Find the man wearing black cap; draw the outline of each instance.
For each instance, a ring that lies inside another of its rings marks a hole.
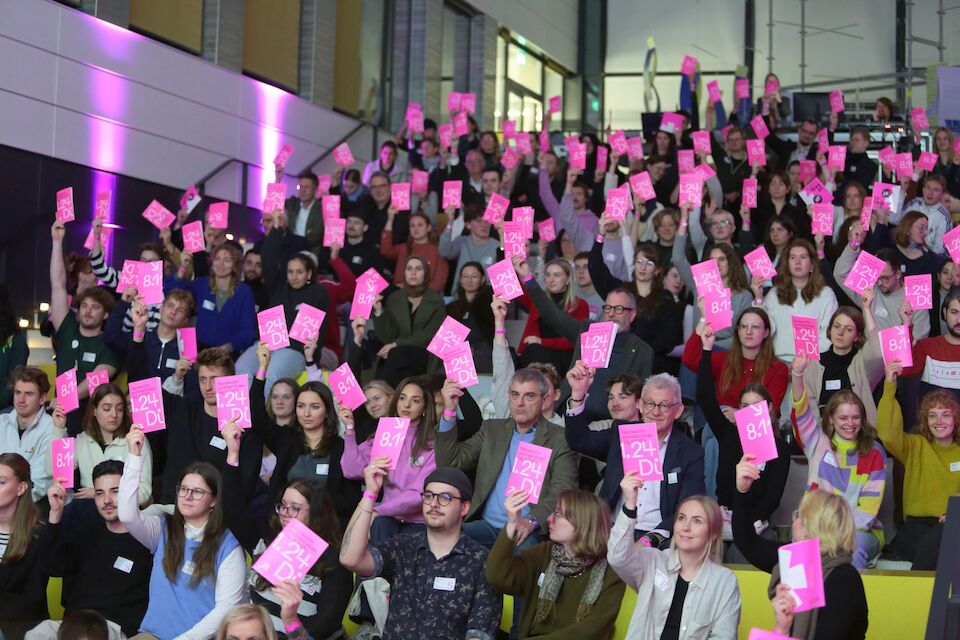
[[[345,242],[339,253],[340,258],[344,260],[354,275],[359,276],[370,268],[374,268],[381,273],[383,269],[383,260],[379,249],[374,239],[365,234],[368,228],[366,212],[361,208],[352,208],[346,215]]]
[[[488,550],[461,533],[462,520],[470,507],[473,491],[470,481],[461,470],[449,467],[439,467],[427,477],[421,497],[426,531],[397,535],[373,547],[367,543],[377,496],[388,473],[387,457],[373,459],[364,470],[366,490],[345,531],[340,552],[340,564],[362,577],[382,577],[391,584],[389,612],[381,639],[441,638],[490,640],[495,636],[501,616],[502,600],[486,581],[484,570]]]

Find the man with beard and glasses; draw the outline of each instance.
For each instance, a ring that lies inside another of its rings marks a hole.
[[[58,481],[48,489],[47,494],[51,509],[48,521],[51,533],[51,544],[44,560],[47,574],[64,577],[62,602],[66,614],[79,610],[93,610],[107,618],[110,640],[135,636],[147,606],[149,583],[153,559],[151,553],[132,536],[118,518],[118,495],[124,462],[107,459],[93,468],[94,500],[101,519],[87,522],[72,531],[63,530],[60,523],[67,494]],[[25,635],[28,640],[56,640],[61,621],[46,620]]]
[[[403,640],[414,638],[489,640],[495,637],[501,616],[501,598],[486,581],[484,568],[488,551],[462,532],[462,522],[471,507],[473,487],[463,471],[449,467],[439,467],[426,478],[422,497],[422,510],[426,531],[397,535],[375,546],[367,544],[378,494],[388,473],[389,460],[385,456],[374,459],[364,470],[366,490],[344,533],[340,554],[341,565],[363,577],[382,577],[391,584],[389,612],[382,635],[383,640]]]

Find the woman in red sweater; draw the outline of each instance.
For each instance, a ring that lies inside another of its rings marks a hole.
[[[429,263],[431,276],[428,288],[438,293],[442,293],[448,279],[449,263],[440,254],[437,240],[432,237],[432,226],[429,218],[419,210],[411,214],[409,220],[409,235],[406,243],[398,245],[393,244],[393,228],[396,211],[392,205],[388,210],[388,219],[381,236],[380,246],[382,255],[387,259],[396,263],[394,271],[394,285],[402,286],[406,262],[409,256],[414,255],[421,256]]]
[[[552,326],[541,322],[540,313],[525,292],[517,301],[528,310],[529,314],[518,350],[520,357],[520,366],[525,367],[534,362],[552,363],[563,376],[569,367],[573,355],[574,347],[567,339],[559,336]],[[569,262],[563,258],[557,258],[547,263],[545,270],[546,292],[564,313],[578,320],[586,319],[589,314],[589,307],[585,300],[576,296],[571,285],[572,270]]]

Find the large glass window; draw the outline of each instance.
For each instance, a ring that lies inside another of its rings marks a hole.
[[[507,78],[535,94],[542,95],[543,79],[543,64],[538,58],[533,56],[525,49],[511,42],[508,48],[507,65]]]

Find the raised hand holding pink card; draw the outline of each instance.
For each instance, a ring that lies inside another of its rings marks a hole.
[[[677,162],[680,173],[685,173],[693,170],[695,165],[695,160],[694,151],[689,149],[682,149],[677,151]]]
[[[756,178],[746,178],[743,180],[742,191],[742,204],[747,207],[753,209],[757,207],[758,189],[758,182]]]
[[[562,107],[562,97],[558,95],[557,96],[553,96],[549,99],[548,106],[550,113],[557,113],[561,111]]]
[[[429,173],[418,169],[413,169],[411,172],[411,190],[412,192],[422,196],[426,196],[429,189]]]
[[[751,455],[755,456],[753,463],[758,465],[778,457],[777,448],[772,423],[769,405],[766,401],[761,401],[736,411],[734,415],[744,455]]]
[[[596,147],[596,168],[597,170],[606,172],[607,170],[608,152],[609,154],[608,147],[600,145]]]
[[[843,285],[862,295],[866,288],[875,285],[878,280],[885,263],[880,259],[865,251],[862,251],[856,260],[850,272],[844,281]]]
[[[73,189],[71,186],[58,191],[56,194],[56,220],[66,223],[75,220],[75,215]]]
[[[540,239],[546,242],[553,242],[556,238],[556,231],[554,223],[552,219],[547,219],[538,223],[537,227]]]
[[[193,221],[182,226],[182,233],[184,249],[192,254],[203,252],[205,249],[205,243],[203,225],[201,221]]]
[[[523,491],[528,493],[528,503],[533,504],[538,504],[552,452],[549,448],[526,442],[520,442],[513,463],[506,490],[507,495],[517,491]]]
[[[231,420],[235,420],[240,427],[247,430],[252,426],[249,393],[249,377],[245,373],[231,376],[219,376],[214,379],[215,386],[218,429],[222,431],[223,427]]]
[[[195,185],[191,185],[185,192],[179,201],[180,209],[185,210],[191,213],[202,200]]]
[[[578,142],[570,142],[567,146],[569,154],[569,169],[576,171],[582,171],[586,169],[586,144]]]
[[[96,195],[95,211],[95,217],[102,219],[108,219],[110,216],[112,196],[112,192],[109,190],[100,192]]]
[[[828,167],[837,171],[843,171],[845,167],[845,163],[847,147],[843,145],[830,145],[828,148]]]
[[[139,261],[131,260],[125,260],[118,277],[118,282],[116,291],[120,293],[131,287],[135,287],[138,285]]]
[[[600,322],[591,324],[588,330],[580,334],[580,360],[584,361],[585,366],[596,369],[607,368],[609,363],[618,329],[616,323],[610,322]]]
[[[446,353],[465,342],[470,332],[470,328],[464,325],[451,316],[447,316],[440,326],[437,332],[426,348],[428,352],[442,359],[443,359]]]
[[[487,268],[487,274],[494,292],[504,300],[508,302],[522,295],[522,289],[514,267],[510,260],[504,259],[494,264]]]
[[[502,224],[504,257],[512,260],[513,256],[518,256],[524,260],[527,258],[527,253],[526,240],[524,236],[524,229],[522,224],[514,221],[504,221]]]
[[[667,112],[662,114],[660,126],[660,130],[675,134],[683,133],[683,116],[678,113],[671,112]]]
[[[932,152],[924,151],[920,153],[920,154],[916,162],[917,169],[930,172],[933,171],[938,160],[937,154]]]
[[[830,108],[832,113],[838,114],[845,111],[845,106],[842,91],[836,90],[829,93]]]
[[[520,163],[520,155],[511,147],[507,147],[501,156],[500,162],[507,171],[514,169]]]
[[[521,132],[516,135],[515,140],[518,152],[524,156],[531,156],[533,153],[531,139],[526,133]]]
[[[492,193],[482,218],[494,225],[498,224],[505,219],[510,203],[509,199],[497,193]]]
[[[716,259],[711,258],[690,266],[696,290],[697,296],[704,296],[710,293],[719,293],[725,289]]]
[[[163,274],[163,262],[160,260],[150,262],[140,262],[137,266],[137,283],[138,295],[141,302],[146,305],[154,305],[162,303],[164,299],[163,286],[162,282]]]
[[[714,80],[707,84],[708,96],[710,103],[720,103],[722,100],[722,96],[718,81]]]
[[[805,184],[817,177],[817,163],[813,160],[799,160],[800,180],[803,184]]]
[[[925,109],[922,107],[913,108],[910,113],[912,126],[914,130],[923,131],[929,129],[929,123]]]
[[[129,383],[129,394],[133,423],[141,425],[144,432],[148,433],[165,429],[165,414],[160,377],[154,377]]]
[[[873,208],[873,201],[872,196],[864,196],[860,217],[860,223],[861,229],[865,232],[870,230]]]
[[[779,91],[780,87],[779,81],[776,78],[772,77],[766,80],[764,90],[765,94],[770,95],[777,93]]]
[[[461,94],[458,92],[452,91],[448,93],[447,106],[447,110],[451,112],[455,112],[460,111],[461,107]]]
[[[102,369],[101,369],[86,373],[85,377],[88,385],[87,389],[88,391],[88,396],[92,396],[93,393],[96,387],[109,382],[109,372]]]
[[[629,148],[625,134],[622,129],[615,131],[609,136],[608,141],[615,155],[620,156],[628,153]]]
[[[912,154],[908,152],[895,154],[893,161],[893,168],[897,175],[898,179],[912,176],[914,168]]]
[[[520,223],[523,231],[523,235],[525,239],[532,239],[533,235],[533,231],[535,211],[532,206],[513,207],[511,214],[511,219],[516,222]]]
[[[729,290],[725,288],[719,291],[710,291],[703,294],[704,302],[704,319],[711,329],[716,332],[731,327],[733,322],[732,315],[733,311],[732,306],[731,294]]]
[[[55,380],[56,396],[58,405],[62,408],[65,413],[69,413],[79,408],[79,403],[77,375],[77,368],[71,368],[71,369],[57,376]]]
[[[344,142],[336,147],[333,152],[333,156],[337,164],[348,167],[354,163],[354,159],[348,143]]]
[[[680,175],[679,196],[679,203],[681,206],[688,203],[694,207],[700,207],[702,203],[703,177],[699,173],[693,172]]]
[[[274,165],[280,167],[281,169],[285,168],[294,150],[293,146],[289,144],[284,144],[281,148],[274,160]]]
[[[99,237],[101,249],[107,245],[113,233],[113,229],[112,226],[104,225],[101,228],[100,239]],[[92,227],[84,243],[84,248],[91,251],[93,250],[94,242],[93,228]]]
[[[327,542],[296,518],[292,517],[251,568],[276,587],[287,581],[301,582],[310,570],[329,547]]]
[[[752,139],[747,141],[748,162],[751,167],[758,166],[763,166],[766,162],[765,143],[761,140]]]
[[[878,332],[878,339],[880,343],[882,357],[885,366],[895,360],[899,360],[902,366],[909,367],[913,366],[912,350],[912,346],[909,327],[905,325],[899,325],[883,329]]]
[[[644,149],[643,138],[639,136],[627,139],[628,151],[628,158],[630,161],[644,158]]]
[[[630,176],[629,183],[633,193],[637,195],[643,203],[656,198],[656,193],[653,186],[651,177],[647,171]]]
[[[215,202],[209,206],[206,217],[206,224],[213,228],[225,229],[228,227],[229,215],[229,202]]]
[[[621,424],[618,430],[624,473],[636,472],[638,477],[645,482],[655,482],[662,481],[664,477],[659,451],[659,441],[655,423],[635,423],[633,424]]]
[[[289,338],[305,344],[311,340],[315,340],[319,342],[319,334],[327,313],[306,303],[301,303],[294,321],[289,331]]]
[[[825,606],[820,543],[819,538],[811,538],[782,546],[778,550],[781,583],[790,587],[795,602],[794,614]]]
[[[349,364],[345,362],[332,372],[330,374],[328,380],[329,387],[339,403],[354,411],[366,402],[366,397]]]
[[[933,308],[932,287],[932,274],[923,274],[908,276],[904,277],[904,286],[906,299],[910,304],[914,311],[919,310],[928,310]]]
[[[338,195],[328,195],[322,197],[321,202],[322,212],[322,216],[325,223],[330,219],[339,219],[341,216],[341,197]]]
[[[769,129],[762,115],[759,115],[750,120],[750,125],[759,140],[762,141],[770,135]]]
[[[502,124],[502,130],[504,139],[510,139],[514,137],[517,133],[516,122],[515,120],[504,120]]]
[[[198,351],[196,333],[196,327],[186,327],[177,330],[177,336],[180,353],[180,357],[186,359],[192,363],[196,361]]]
[[[811,223],[811,232],[814,234],[821,234],[825,236],[832,236],[834,229],[834,208],[832,204],[828,202],[819,202],[811,205],[812,220]]]
[[[745,78],[737,78],[735,81],[735,92],[738,100],[750,98],[750,87],[749,80]]]
[[[878,158],[885,167],[891,168],[893,160],[896,154],[892,146],[887,146],[880,149],[878,153]]]
[[[776,271],[766,251],[765,247],[761,246],[744,256],[744,260],[748,267],[752,276],[758,276],[767,279],[771,279],[776,275]]]
[[[944,234],[943,237],[944,246],[955,263],[960,263],[960,226],[955,226],[954,228]]]
[[[445,351],[443,361],[446,378],[454,381],[464,388],[475,386],[479,382],[471,345],[466,341]]]
[[[391,203],[396,207],[398,211],[410,211],[410,201],[411,187],[410,183],[393,183],[391,186]]]
[[[267,214],[277,211],[284,211],[286,194],[286,184],[282,183],[268,183],[263,208],[263,212]]]
[[[443,182],[443,189],[442,208],[454,207],[458,208],[462,206],[462,199],[461,199],[463,183],[457,179]]]
[[[708,154],[711,153],[710,136],[710,132],[706,131],[695,131],[690,134],[693,142],[695,152]]]
[[[622,221],[626,219],[626,213],[632,210],[632,205],[629,192],[629,185],[625,184],[619,187],[610,190],[607,195],[606,206],[606,214],[612,220]]]
[[[369,319],[375,299],[389,284],[375,269],[370,268],[357,279],[350,315],[350,319],[361,318]]]
[[[804,316],[792,316],[792,322],[794,337],[795,353],[798,355],[805,354],[807,358],[820,361],[819,332],[816,318]]]
[[[462,93],[461,96],[460,109],[465,113],[474,114],[476,110],[476,94],[467,92],[469,93]]]
[[[389,459],[388,469],[392,470],[396,469],[409,428],[410,422],[409,418],[389,417],[379,418],[370,455],[370,460],[385,456]]]
[[[52,478],[55,482],[59,481],[61,487],[65,488],[74,488],[74,480],[75,439],[68,437],[50,440],[51,454]]]
[[[697,60],[695,57],[689,55],[685,55],[682,61],[681,68],[681,74],[688,77],[693,78],[696,72]]]
[[[261,311],[257,315],[257,321],[260,341],[265,343],[270,351],[274,351],[291,346],[285,320],[284,309],[282,305],[277,306]]]
[[[157,200],[153,200],[144,211],[142,216],[146,219],[158,229],[164,229],[169,227],[175,219],[175,216],[161,204]]]
[[[462,111],[453,116],[453,133],[458,137],[460,137],[468,135],[470,130],[468,117],[466,112]]]
[[[832,194],[818,178],[814,178],[802,188],[799,194],[802,200],[808,205],[820,202],[832,202]]]
[[[827,150],[829,146],[829,138],[828,131],[826,127],[822,127],[817,131],[818,148],[821,150]]]

